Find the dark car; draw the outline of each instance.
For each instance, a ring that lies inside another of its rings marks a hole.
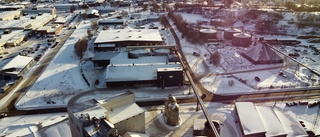
[[[0,118],[3,118],[7,116],[8,115],[4,113],[0,113]]]
[[[59,43],[60,42],[55,42],[51,47],[51,48],[55,48]]]

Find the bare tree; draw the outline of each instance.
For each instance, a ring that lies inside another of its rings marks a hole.
[[[87,34],[90,39],[93,35],[92,29],[87,29]]]
[[[84,38],[78,40],[75,44],[74,46],[76,55],[77,55],[81,60],[83,56],[85,51],[86,51],[88,44],[88,39],[86,37],[82,37]]]
[[[87,13],[84,12],[82,15],[82,19],[86,20],[88,18]]]
[[[233,86],[235,82],[233,80],[229,80],[228,83],[231,88]]]
[[[215,51],[212,55],[211,53],[210,62],[211,63],[212,63],[216,66],[218,66],[220,63],[221,57],[219,52],[217,51]]]
[[[91,28],[94,30],[98,30],[98,20],[96,19],[92,21],[91,24]]]

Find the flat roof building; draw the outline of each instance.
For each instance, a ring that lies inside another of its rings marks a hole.
[[[46,35],[56,35],[62,30],[63,26],[64,25],[54,24],[49,24],[47,25],[42,27],[36,30],[38,31],[35,31],[39,34]]]
[[[137,58],[129,58],[127,52],[119,52],[119,53],[113,56],[110,60],[109,64],[106,69],[106,78],[105,76],[106,84],[107,86],[111,86],[131,84],[139,84],[143,83],[145,84],[149,84],[153,83],[156,84],[158,79],[157,74],[157,69],[160,68],[170,68],[181,67],[181,64],[177,62],[169,62],[168,57],[169,56],[144,56]]]
[[[13,37],[6,42],[6,47],[13,47],[19,45],[24,39],[25,41],[25,38],[32,32],[27,30],[25,31],[24,31]]]
[[[80,137],[95,136],[100,135],[108,137],[114,136],[123,135],[128,132],[135,132],[144,135],[145,131],[145,117],[144,110],[139,107],[135,102],[135,97],[134,92],[128,91],[113,96],[103,100],[98,101],[94,99],[72,105],[68,103],[68,111],[70,127],[72,136]]]
[[[120,47],[140,45],[159,45],[163,43],[162,37],[157,29],[121,29],[119,30],[111,30],[101,31],[100,33],[94,42],[95,47],[94,45],[95,50],[99,51],[100,47],[99,48],[99,44],[115,44],[115,47]]]
[[[27,72],[31,66],[35,63],[33,59],[33,57],[30,57],[17,55],[6,64],[1,67],[0,70],[0,80],[4,80],[17,79],[25,74],[26,70]]]
[[[41,27],[45,24],[46,24],[50,21],[55,17],[55,15],[47,14],[49,13],[45,13],[41,15],[36,14],[32,14],[24,16],[20,16],[20,19],[18,20],[0,21],[0,29],[10,29],[35,30]]]
[[[8,11],[0,12],[0,21],[8,20],[12,20],[15,18],[13,17],[20,16],[21,12],[22,11],[17,10],[19,11]]]
[[[286,113],[283,112],[283,111],[276,109],[275,108],[275,113],[276,113],[279,120],[282,124],[287,133],[287,136],[294,137],[308,137],[308,135],[305,130],[298,121],[295,116],[292,116],[292,114]]]
[[[181,67],[181,64],[172,63],[168,64],[164,63],[160,63],[156,64],[140,64],[114,65],[110,65],[107,67],[106,74],[106,82],[107,86],[117,85],[130,84],[140,84],[145,83],[143,84],[157,83],[157,69],[160,68],[177,67]]]
[[[286,131],[279,120],[276,114],[271,107],[263,106],[256,106],[256,110],[257,110],[263,122],[263,124],[266,130],[266,134],[264,134],[268,137],[287,137],[287,133]]]
[[[243,137],[265,137],[266,130],[263,125],[262,121],[259,114],[256,109],[252,102],[236,102],[235,105],[237,114],[239,117],[239,122]]]
[[[305,130],[294,116],[288,113],[282,111],[275,108],[264,106],[256,106],[251,102],[235,102],[236,110],[239,120],[239,122],[243,136],[254,137],[288,137],[307,137],[308,135]]]

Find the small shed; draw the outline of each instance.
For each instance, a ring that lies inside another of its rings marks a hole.
[[[86,13],[88,18],[98,18],[100,15],[98,10],[93,9],[89,9]]]

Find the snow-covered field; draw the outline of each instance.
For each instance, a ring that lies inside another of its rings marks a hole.
[[[89,89],[88,85],[85,82],[81,75],[79,62],[80,64],[79,58],[75,55],[74,50],[74,45],[76,42],[87,34],[87,30],[90,26],[90,24],[79,23],[79,28],[75,30],[71,36],[61,48],[57,54],[44,71],[34,84],[16,104],[16,108],[33,109],[39,107],[53,108],[54,107],[65,107],[70,98],[75,94],[80,93]]]

